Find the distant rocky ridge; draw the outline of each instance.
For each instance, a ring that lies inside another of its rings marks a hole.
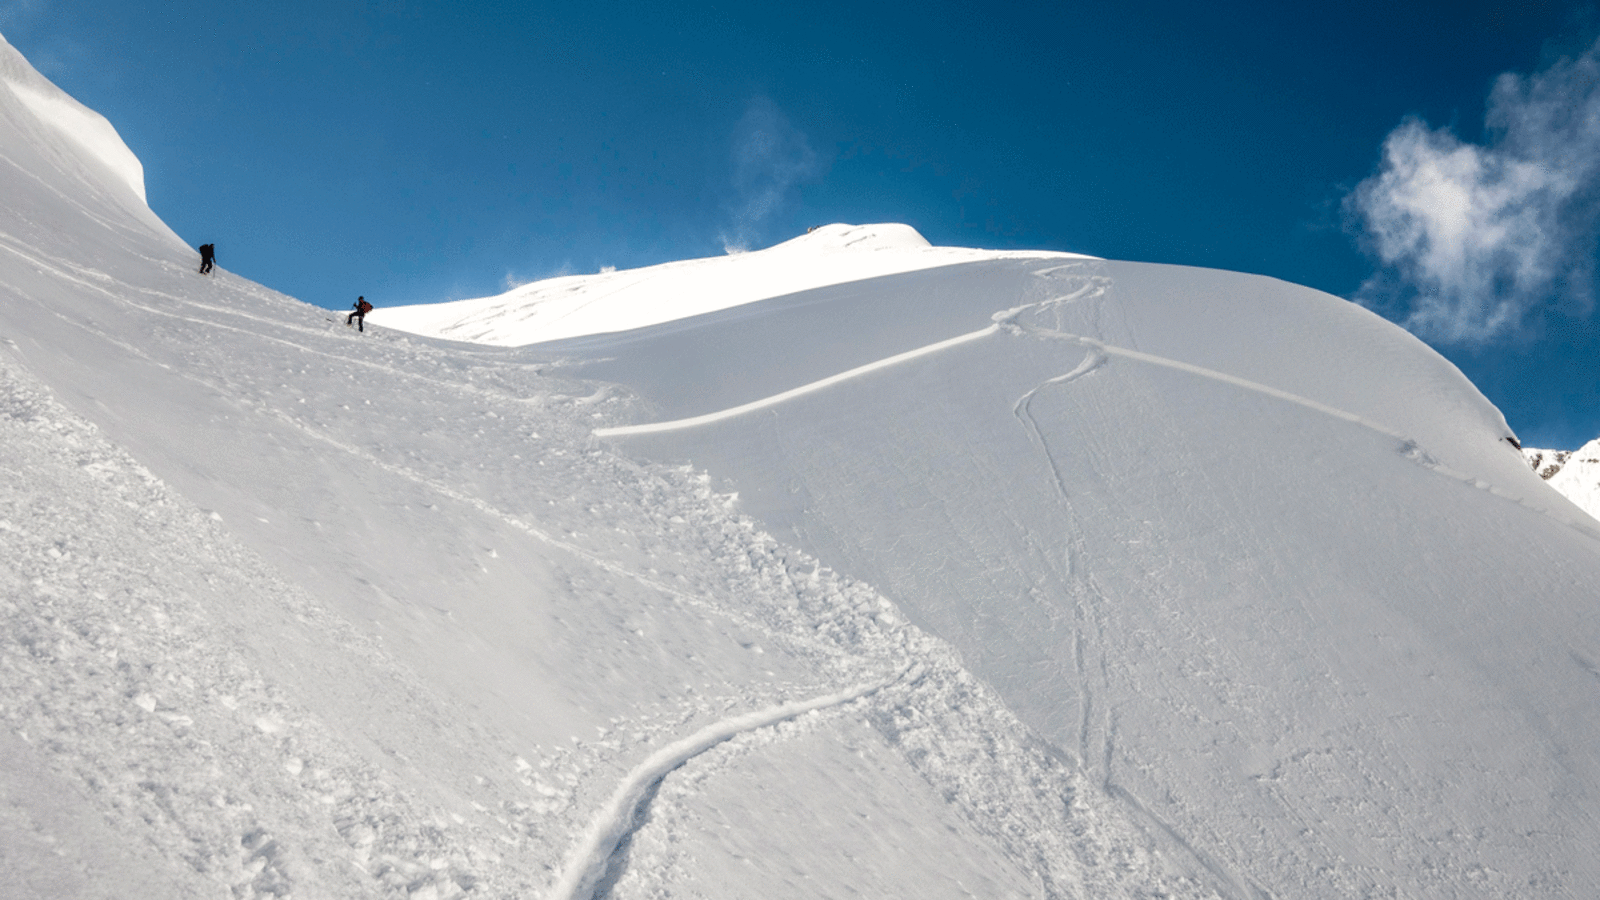
[[[1564,451],[1524,448],[1522,452],[1532,468],[1554,488],[1592,516],[1600,520],[1600,439],[1596,439],[1575,451]]]

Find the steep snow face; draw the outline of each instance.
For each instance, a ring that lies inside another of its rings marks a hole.
[[[1530,465],[1548,484],[1596,519],[1600,519],[1600,439],[1588,443],[1576,451],[1556,451],[1525,448],[1523,452]]]
[[[517,346],[600,333],[624,331],[739,306],[783,294],[888,275],[987,259],[1018,258],[1083,258],[1070,254],[1028,251],[988,251],[932,246],[912,228],[902,224],[849,225],[833,224],[765,250],[592,275],[568,276],[529,283],[497,297],[377,310],[368,320],[412,333],[499,346]]]
[[[121,139],[109,121],[72,98],[35,70],[27,60],[0,36],[0,87],[9,92],[40,125],[52,131],[57,139],[30,143],[35,147],[44,146],[58,151],[69,150],[91,176],[131,192],[141,205],[146,202],[142,164]],[[18,105],[4,104],[9,119],[18,111]],[[7,141],[7,147],[17,146],[13,141]]]

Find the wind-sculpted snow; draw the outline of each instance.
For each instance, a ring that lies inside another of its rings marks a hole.
[[[83,194],[103,194],[126,213],[131,213],[164,231],[165,227],[147,209],[142,165],[105,118],[74,100],[37,71],[0,35],[0,89],[10,102],[0,102],[0,152],[9,164],[28,170],[24,177],[56,192],[60,200],[70,203],[80,201]],[[59,191],[63,182],[73,185],[71,190]],[[8,191],[8,201],[20,199]]]

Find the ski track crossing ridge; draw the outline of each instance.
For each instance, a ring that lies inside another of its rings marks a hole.
[[[1270,900],[1252,881],[1229,868],[1189,840],[1113,777],[1113,760],[1116,737],[1115,714],[1096,698],[1110,690],[1105,657],[1105,612],[1109,599],[1090,571],[1074,563],[1085,551],[1072,498],[1050,445],[1031,410],[1033,399],[1046,388],[1068,385],[1097,371],[1108,362],[1110,354],[1101,342],[1084,340],[1085,356],[1072,371],[1044,380],[1027,391],[1013,404],[1012,411],[1049,469],[1057,500],[1074,526],[1069,529],[1062,555],[1064,566],[1060,575],[1065,592],[1074,598],[1075,635],[1072,658],[1079,689],[1078,755],[1085,772],[1092,773],[1102,790],[1147,824],[1149,833],[1162,839],[1178,855],[1189,857],[1199,869],[1210,874],[1215,887],[1247,900]],[[1017,315],[1031,309],[1051,309],[1104,296],[1110,279],[1090,276],[1075,289],[1055,299],[995,314],[996,325],[1012,333],[1051,338],[1065,334],[1059,330],[1030,328],[1014,325]],[[1052,267],[1033,274],[1047,276],[1071,267]]]

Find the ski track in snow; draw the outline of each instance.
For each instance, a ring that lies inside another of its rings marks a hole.
[[[685,738],[663,746],[628,773],[572,851],[548,900],[591,900],[603,878],[616,878],[614,854],[641,825],[656,789],[666,776],[694,757],[741,734],[784,722],[814,711],[841,706],[880,691],[902,676],[844,691],[732,717],[710,725]]]
[[[693,428],[719,422],[752,412],[773,407],[795,398],[820,391],[837,384],[917,358],[937,353],[951,347],[987,337],[997,332],[995,325],[983,329],[958,336],[857,367],[784,392],[734,407],[694,417],[658,423],[602,428],[594,430],[595,437],[603,438],[641,435]]]
[[[1422,467],[1440,475],[1476,488],[1550,518],[1592,538],[1600,539],[1600,532],[1584,522],[1563,516],[1477,477],[1453,469],[1440,463],[1414,439],[1381,423],[1312,399],[1244,378],[1182,361],[1108,344],[1091,337],[1018,323],[1018,319],[1023,313],[1077,300],[1084,294],[1080,291],[1057,299],[995,313],[996,324],[1010,333],[1078,344],[1089,350],[1089,357],[1077,369],[1035,387],[1017,402],[1021,407],[1045,386],[1070,382],[1099,368],[1108,357],[1116,357],[1181,372],[1301,406],[1321,414],[1356,425],[1395,440],[1397,453]]]
[[[1105,364],[1108,355],[1102,351],[1091,347],[1083,361],[1071,371],[1063,375],[1052,378],[1029,390],[1013,406],[1013,414],[1025,427],[1033,444],[1040,449],[1049,462],[1054,486],[1059,497],[1064,500],[1069,496],[1057,464],[1048,444],[1031,413],[1031,401],[1044,388],[1068,383],[1089,374]]]
[[[1031,409],[1032,402],[1044,389],[1068,385],[1105,367],[1111,355],[1103,342],[1084,340],[1085,357],[1074,369],[1033,386],[1013,404],[1012,413],[1025,430],[1030,443],[1041,453],[1050,475],[1055,494],[1070,523],[1057,574],[1066,592],[1074,598],[1074,626],[1073,663],[1079,694],[1078,758],[1105,794],[1121,803],[1176,855],[1188,857],[1218,885],[1247,900],[1269,900],[1258,887],[1199,848],[1114,779],[1112,760],[1116,741],[1115,712],[1100,709],[1098,698],[1109,693],[1106,668],[1104,610],[1110,600],[1090,572],[1073,562],[1085,553],[1082,528],[1056,458]],[[1100,276],[1072,275],[1080,284],[1054,299],[996,314],[994,320],[1001,330],[1045,338],[1072,337],[1057,329],[1022,328],[1014,323],[1023,310],[1055,311],[1066,304],[1097,300],[1105,295],[1110,280]],[[1034,273],[1045,277],[1072,268],[1059,265]]]

